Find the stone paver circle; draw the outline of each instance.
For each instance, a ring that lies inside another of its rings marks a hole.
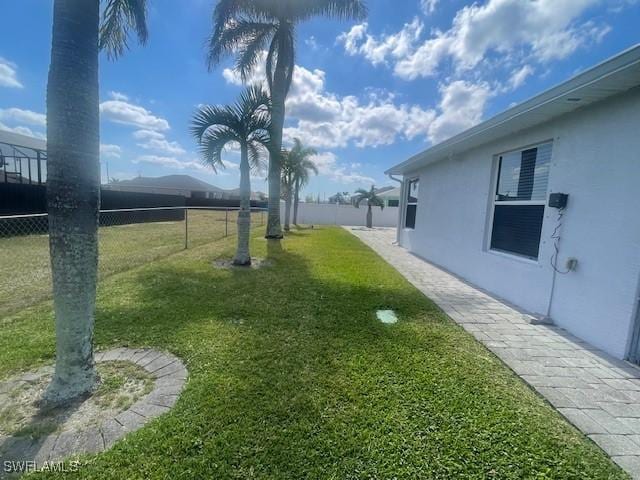
[[[153,419],[169,411],[177,400],[187,379],[188,374],[183,362],[172,354],[148,348],[134,349],[124,347],[96,353],[95,358],[96,363],[115,361],[131,362],[145,369],[154,379],[154,389],[142,397],[127,409],[103,421],[100,425],[74,430],[58,432],[36,439],[25,437],[0,436],[0,466],[10,461],[19,466],[22,461],[22,467],[30,470],[61,461],[69,456],[87,453],[97,453],[108,449],[117,441],[129,433],[137,430]],[[0,479],[10,474],[2,469],[0,473]],[[28,373],[22,376],[27,377],[32,374]]]

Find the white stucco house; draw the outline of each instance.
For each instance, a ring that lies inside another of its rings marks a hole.
[[[519,105],[512,108],[391,168],[386,174],[402,181],[398,242],[402,247],[543,320],[548,320],[614,356],[640,362],[640,315],[638,311],[640,288],[640,44]]]

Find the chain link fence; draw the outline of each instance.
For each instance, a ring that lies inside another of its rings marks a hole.
[[[207,244],[237,233],[237,223],[238,209],[198,207],[173,207],[169,208],[110,210],[100,211],[99,246],[100,250],[99,273],[100,278],[131,269],[151,261],[171,255],[185,249]],[[48,220],[46,214],[0,217],[0,318],[51,297],[51,279],[48,238]],[[264,227],[267,213],[262,209],[252,209],[252,227]]]

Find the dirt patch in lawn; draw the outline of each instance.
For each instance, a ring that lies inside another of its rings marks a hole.
[[[227,270],[232,269],[242,270],[267,268],[273,266],[273,261],[267,259],[261,258],[252,258],[252,262],[250,266],[240,266],[234,265],[232,259],[219,259],[213,262],[214,268],[219,269]]]
[[[44,409],[39,406],[39,402],[53,375],[53,368],[49,366],[0,382],[0,435],[19,437],[39,438],[57,432],[76,430],[95,425],[99,425],[105,420],[127,409],[139,399],[153,390],[154,378],[141,367],[130,362],[114,361],[97,364],[97,369],[100,376],[100,383],[93,394],[64,408],[54,408]]]

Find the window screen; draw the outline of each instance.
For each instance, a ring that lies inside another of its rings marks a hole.
[[[552,149],[552,144],[548,143],[537,147],[504,154],[498,158],[498,174],[495,200],[491,241],[491,249],[512,253],[534,259],[538,259],[543,220],[548,187],[549,171]]]

